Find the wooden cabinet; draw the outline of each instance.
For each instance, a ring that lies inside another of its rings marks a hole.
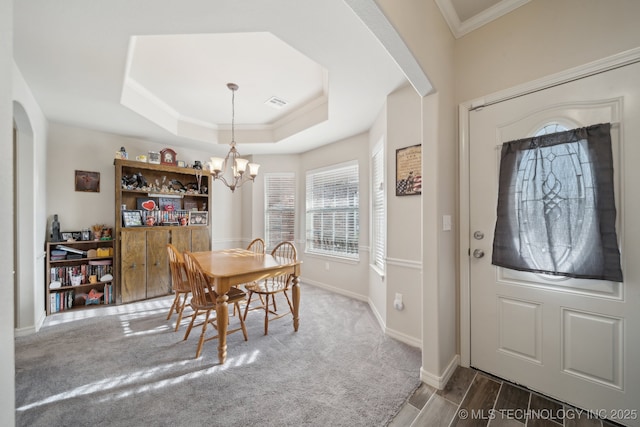
[[[113,285],[113,240],[97,240],[95,241],[58,242],[50,242],[46,243],[45,302],[47,315],[54,313],[68,310],[116,303],[116,290]]]
[[[116,225],[114,235],[116,240],[114,262],[116,273],[116,285],[119,290],[119,302],[126,303],[165,295],[171,293],[171,283],[166,244],[171,243],[181,251],[203,251],[211,249],[210,234],[210,215],[208,210],[211,205],[210,195],[204,189],[210,187],[210,174],[205,171],[117,159],[114,163],[115,167],[115,181]],[[169,200],[174,211],[163,211],[161,206],[153,211],[145,211],[139,200],[146,198],[153,200]],[[200,211],[200,218],[206,218],[205,225],[180,225],[179,218],[188,217],[188,211]],[[123,223],[123,211],[140,211],[140,225],[125,227]],[[147,226],[144,218],[148,215],[157,218],[153,226]],[[133,185],[129,185],[133,176],[142,176]],[[141,189],[139,183],[154,183]]]

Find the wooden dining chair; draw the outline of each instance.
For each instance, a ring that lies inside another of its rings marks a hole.
[[[201,332],[195,358],[198,358],[201,354],[204,342],[218,338],[219,334],[206,338],[205,339],[207,327],[210,323],[217,330],[217,316],[212,318],[212,314],[216,309],[216,301],[218,296],[215,292],[197,260],[192,256],[190,252],[185,252],[184,257],[185,265],[191,289],[191,300],[190,305],[194,312],[184,337],[184,341],[187,339],[193,327],[202,326]],[[236,288],[232,287],[227,294],[228,297],[227,304],[233,304],[240,314],[239,302],[246,299],[246,293]],[[239,315],[240,327],[232,329],[227,328],[227,335],[238,331],[242,331],[244,336],[244,340],[247,341],[248,337],[243,316]],[[205,315],[204,320],[196,325],[194,320],[201,315]],[[228,318],[223,321],[229,322]]]
[[[293,307],[288,292],[292,279],[292,274],[286,274],[244,285],[248,293],[248,300],[245,307],[244,317],[245,321],[249,311],[259,309],[264,310],[265,315],[264,320],[264,334],[268,336],[268,326],[269,322],[293,313]],[[271,254],[281,263],[287,263],[296,261],[297,257],[297,252],[293,242],[281,242],[272,250]],[[284,294],[290,311],[282,312],[278,313],[275,303],[276,295]],[[251,301],[254,294],[260,296],[261,305],[250,307]],[[271,303],[274,308],[269,308]]]
[[[264,240],[261,238],[255,238],[255,239],[251,241],[247,247],[247,250],[251,251],[255,253],[260,253],[265,254],[266,248]]]
[[[175,295],[172,305],[167,316],[168,321],[175,312],[178,316],[176,322],[175,331],[178,330],[182,320],[184,311],[191,289],[189,284],[182,254],[178,251],[176,247],[171,244],[167,244],[167,248],[169,261],[170,271],[173,291]]]
[[[262,238],[256,238],[251,241],[247,247],[247,250],[251,251],[257,254],[266,254],[266,244]],[[233,316],[237,315],[236,314],[236,310],[235,305],[233,311]],[[263,303],[262,295],[260,298],[262,303]],[[237,313],[241,316],[241,311]],[[237,288],[242,285],[236,285]]]

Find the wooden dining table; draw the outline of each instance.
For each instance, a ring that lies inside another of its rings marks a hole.
[[[232,286],[253,282],[285,274],[292,274],[292,287],[293,323],[294,331],[298,331],[299,321],[300,287],[299,282],[300,269],[302,262],[298,260],[292,262],[288,259],[281,259],[268,254],[259,254],[243,249],[227,249],[192,253],[209,279],[218,297],[216,303],[218,334],[218,354],[220,364],[225,363],[227,354],[226,336],[228,324],[228,298],[227,293]]]

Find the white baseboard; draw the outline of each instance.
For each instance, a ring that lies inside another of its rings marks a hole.
[[[334,287],[321,282],[305,279],[304,277],[300,277],[300,282],[328,290],[332,292],[365,302],[368,302],[368,298],[362,295],[347,291],[343,289]]]
[[[35,325],[23,328],[18,328],[14,329],[14,337],[20,337],[32,335],[38,332],[42,326],[46,318],[46,311],[42,311]]]
[[[397,340],[402,342],[406,344],[419,349],[422,350],[422,343],[421,339],[416,339],[416,338],[399,332],[388,328],[384,329],[386,335]]]
[[[428,385],[440,390],[443,389],[446,384],[456,369],[460,362],[460,355],[455,355],[447,367],[442,375],[436,375],[428,372],[421,368],[420,372],[421,380]]]

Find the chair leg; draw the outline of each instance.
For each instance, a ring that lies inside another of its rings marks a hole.
[[[184,293],[182,301],[179,305],[178,313],[178,317],[176,323],[175,332],[177,332],[181,323],[183,316],[184,309],[188,298],[188,294]]]
[[[194,312],[191,318],[191,320],[188,326],[184,336],[183,340],[186,340],[188,337],[194,325],[194,323],[198,315],[199,314],[197,310],[194,310]]]
[[[166,320],[169,320],[171,317],[174,311],[174,309],[177,313],[179,302],[178,303],[179,297],[179,293],[177,292],[176,291],[174,299],[168,314]]]
[[[200,357],[205,339],[205,337],[207,326],[209,322],[209,318],[210,316],[211,310],[207,310],[206,313],[204,322],[202,326],[202,329],[195,357],[196,359]]]
[[[241,313],[238,301],[237,303],[236,301],[234,304],[234,311],[237,306],[238,314],[238,318],[240,322],[242,331],[244,336],[244,340],[247,341],[248,339],[248,335],[243,316],[242,317]]]
[[[268,335],[268,331],[269,313],[269,294],[267,294],[266,296],[265,294],[266,302],[266,303],[264,307],[265,311],[264,328],[264,335]],[[272,300],[274,299],[272,295]]]
[[[252,290],[251,292],[250,290],[249,293],[243,317],[243,320],[246,320],[247,315],[249,310],[249,308],[253,294]]]

